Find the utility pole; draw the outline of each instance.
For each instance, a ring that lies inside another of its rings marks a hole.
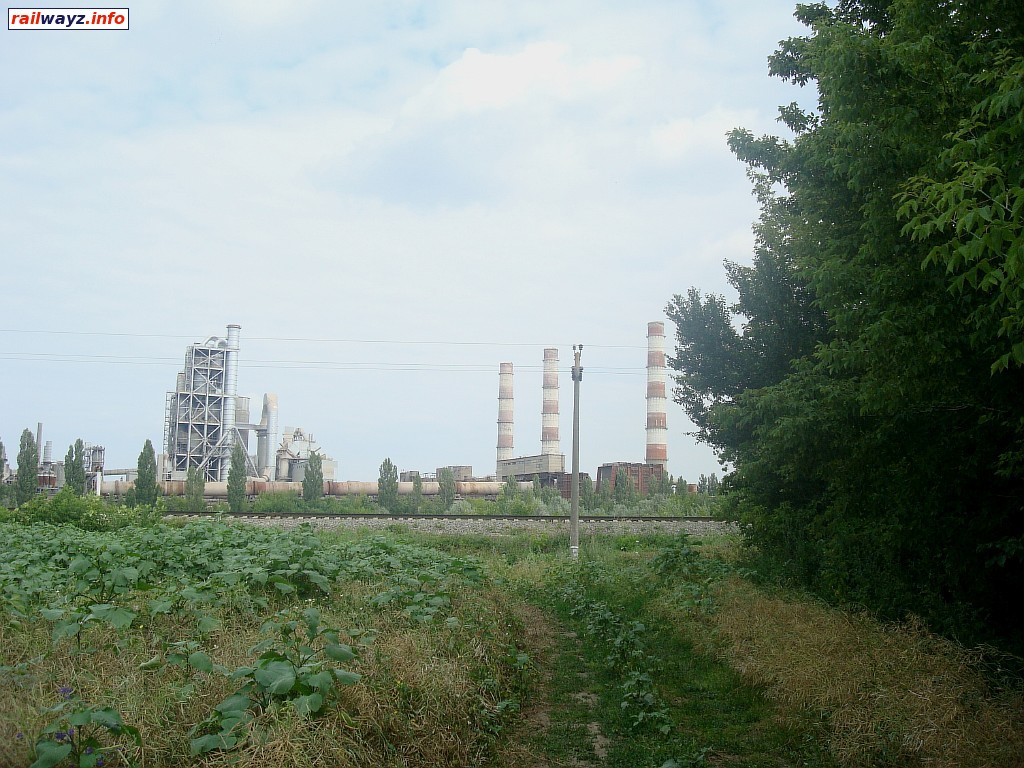
[[[580,359],[583,348],[583,344],[573,345],[574,363],[572,370],[572,379],[574,384],[572,471],[570,530],[570,549],[572,558],[577,560],[579,551],[579,491],[580,487],[579,470],[579,411],[580,385],[583,369],[580,364]]]

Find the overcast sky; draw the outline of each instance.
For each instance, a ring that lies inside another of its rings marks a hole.
[[[750,261],[756,208],[743,167],[728,151],[724,133],[735,127],[780,134],[777,106],[815,96],[767,77],[767,60],[780,39],[803,33],[790,0],[465,2],[294,0],[146,0],[131,6],[129,31],[0,31],[0,298],[0,436],[14,465],[21,431],[41,421],[59,459],[76,437],[106,446],[108,467],[134,466],[144,440],[163,441],[164,404],[188,345],[241,324],[239,394],[252,396],[256,419],[264,391],[279,394],[281,426],[303,426],[339,464],[339,479],[373,480],[385,456],[403,470],[471,463],[479,476],[494,472],[499,362],[515,363],[515,455],[539,454],[542,349],[556,345],[561,357],[561,450],[571,454],[571,344],[583,342],[581,469],[593,473],[601,462],[645,459],[646,323],[662,319],[671,296],[692,286],[727,294],[722,260]],[[720,469],[711,450],[695,444],[680,406],[669,406],[669,471],[690,480]],[[666,321],[669,353],[675,327]]]

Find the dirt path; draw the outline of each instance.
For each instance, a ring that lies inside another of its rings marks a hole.
[[[538,679],[534,697],[524,706],[517,724],[495,765],[504,768],[595,768],[603,763],[610,742],[592,715],[600,697],[593,690],[590,675],[583,667],[576,634],[562,626],[555,618],[538,607],[524,602],[516,608],[524,627],[523,646],[536,666]]]

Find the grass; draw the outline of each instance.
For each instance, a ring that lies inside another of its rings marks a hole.
[[[1021,688],[995,684],[989,657],[935,637],[916,624],[888,626],[801,598],[767,593],[744,578],[733,538],[717,536],[700,545],[679,536],[585,536],[579,562],[570,561],[565,533],[522,532],[454,537],[394,527],[384,537],[372,532],[281,533],[270,537],[243,526],[206,523],[174,529],[197,542],[221,537],[227,547],[207,546],[209,578],[221,585],[201,598],[210,602],[150,615],[145,606],[162,586],[156,582],[104,597],[137,615],[127,628],[96,622],[83,632],[82,648],[72,639],[50,641],[55,624],[38,618],[38,606],[69,603],[62,568],[73,568],[57,545],[53,562],[37,556],[60,529],[20,538],[39,551],[12,555],[0,568],[0,596],[9,608],[0,618],[0,766],[27,767],[36,736],[52,720],[63,689],[96,706],[112,706],[142,734],[142,747],[104,733],[122,752],[109,754],[107,765],[181,766],[430,766],[670,768],[722,766],[831,768],[835,766],[1019,766],[1024,749]],[[362,676],[356,684],[339,687],[336,699],[316,717],[305,717],[287,696],[258,708],[240,746],[190,756],[192,732],[240,683],[198,664],[169,664],[175,642],[186,641],[228,670],[254,665],[263,622],[284,610],[296,615],[312,605],[359,655],[342,666]],[[230,583],[229,565],[249,574],[266,551],[279,560],[285,551],[324,571],[336,566],[328,595],[311,588],[296,593],[259,582]],[[157,557],[161,536],[139,537],[127,531],[78,538],[77,553],[115,566],[134,547],[155,547],[145,557]],[[177,582],[166,589],[181,591],[194,570],[179,547],[171,556]],[[214,620],[199,632],[196,611]],[[3,582],[20,566],[33,574]],[[356,557],[352,568],[336,559]]]
[[[840,611],[809,600],[771,596],[734,577],[716,587],[717,610],[711,626],[721,640],[721,656],[746,677],[764,686],[770,699],[801,710],[828,712],[828,745],[841,764],[892,766],[925,765],[946,768],[965,766],[1001,768],[1024,765],[1024,700],[1020,688],[995,685],[985,650],[970,650],[928,632],[917,621],[885,626],[865,615]]]

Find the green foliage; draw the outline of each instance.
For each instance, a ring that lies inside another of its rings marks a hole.
[[[243,511],[246,503],[246,460],[245,451],[240,442],[236,442],[232,450],[227,482],[227,498],[230,511],[236,513]]]
[[[597,498],[594,489],[594,484],[592,478],[588,475],[581,475],[580,480],[579,501],[583,509],[587,512],[594,512],[597,507]]]
[[[39,459],[38,448],[34,437],[28,429],[24,429],[21,438],[18,459],[18,468],[15,486],[15,501],[19,507],[27,502],[36,494],[38,485],[38,471]]]
[[[197,467],[193,466],[188,468],[184,494],[185,507],[186,511],[193,513],[200,513],[204,512],[206,508],[205,501],[205,476]]]
[[[1024,133],[1024,60],[1011,34],[974,39],[967,50],[971,67],[961,74],[966,100],[973,101],[967,114],[963,115],[933,163],[906,183],[897,215],[907,221],[902,233],[931,246],[924,263],[941,268],[950,278],[950,290],[967,302],[968,319],[975,332],[972,340],[993,356],[993,372],[1024,364],[1024,171],[1019,156]]]
[[[409,502],[411,512],[415,513],[419,513],[423,504],[422,479],[417,471],[413,478],[413,490]]]
[[[322,466],[322,458],[321,454],[315,451],[311,451],[306,465],[302,483],[302,494],[303,498],[307,503],[314,502],[323,496],[323,486],[324,482]]]
[[[258,655],[255,665],[236,669],[227,676],[242,684],[235,692],[215,706],[212,714],[193,728],[190,749],[192,756],[217,750],[229,750],[245,742],[248,736],[248,727],[260,712],[266,712],[274,703],[288,703],[302,719],[323,713],[336,697],[338,687],[356,684],[362,676],[339,665],[355,660],[356,654],[350,645],[341,642],[339,629],[322,626],[320,610],[309,606],[300,613],[292,608],[280,611],[262,625],[261,632],[272,635],[251,650]],[[194,652],[188,656],[187,665],[201,672],[213,672],[218,669],[206,653]]]
[[[1024,371],[1019,364],[1021,216],[1024,210],[1019,159],[1021,68],[1018,53],[1024,43],[1024,22],[1014,2],[987,0],[975,11],[919,0],[880,4],[857,1],[797,8],[810,34],[783,42],[770,63],[772,73],[800,85],[813,82],[819,90],[819,111],[810,115],[791,105],[780,110],[794,141],[733,131],[729,147],[747,164],[761,208],[752,267],[725,266],[738,297],[735,305],[693,289],[674,298],[667,311],[677,327],[675,397],[697,425],[699,436],[735,467],[724,504],[742,523],[764,572],[808,586],[832,600],[859,602],[892,619],[912,612],[927,618],[935,628],[979,640],[1020,637],[1024,623],[1011,604],[1024,589],[1023,520],[1019,501],[1024,495]]]
[[[69,765],[81,768],[102,768],[105,764],[118,765],[123,756],[124,741],[141,749],[142,739],[137,728],[125,724],[119,712],[109,707],[97,707],[87,704],[69,688],[60,688],[61,700],[56,704],[46,709],[45,713],[54,718],[41,731],[35,743],[35,760],[29,768],[52,768],[59,765]]]
[[[456,492],[456,483],[452,469],[446,467],[442,469],[438,478],[440,503],[445,511],[450,510],[455,500]]]
[[[304,502],[302,496],[295,492],[271,492],[257,495],[253,504],[253,511],[259,513],[288,513],[299,514],[309,509]]]
[[[399,512],[398,487],[398,474],[397,469],[390,459],[386,458],[380,466],[379,473],[377,501],[379,505],[389,512]]]
[[[613,500],[618,504],[629,506],[635,505],[639,501],[639,496],[636,488],[628,474],[624,468],[619,467],[614,478]]]
[[[159,491],[157,483],[157,473],[155,452],[151,441],[147,439],[138,458],[137,467],[137,475],[134,486],[135,503],[139,505],[155,506]]]
[[[85,494],[86,476],[84,464],[84,442],[78,438],[69,448],[64,462],[65,483],[76,495],[81,496]]]
[[[700,475],[697,485],[697,493],[710,496],[717,496],[719,492],[720,482],[715,472],[709,476]]]

